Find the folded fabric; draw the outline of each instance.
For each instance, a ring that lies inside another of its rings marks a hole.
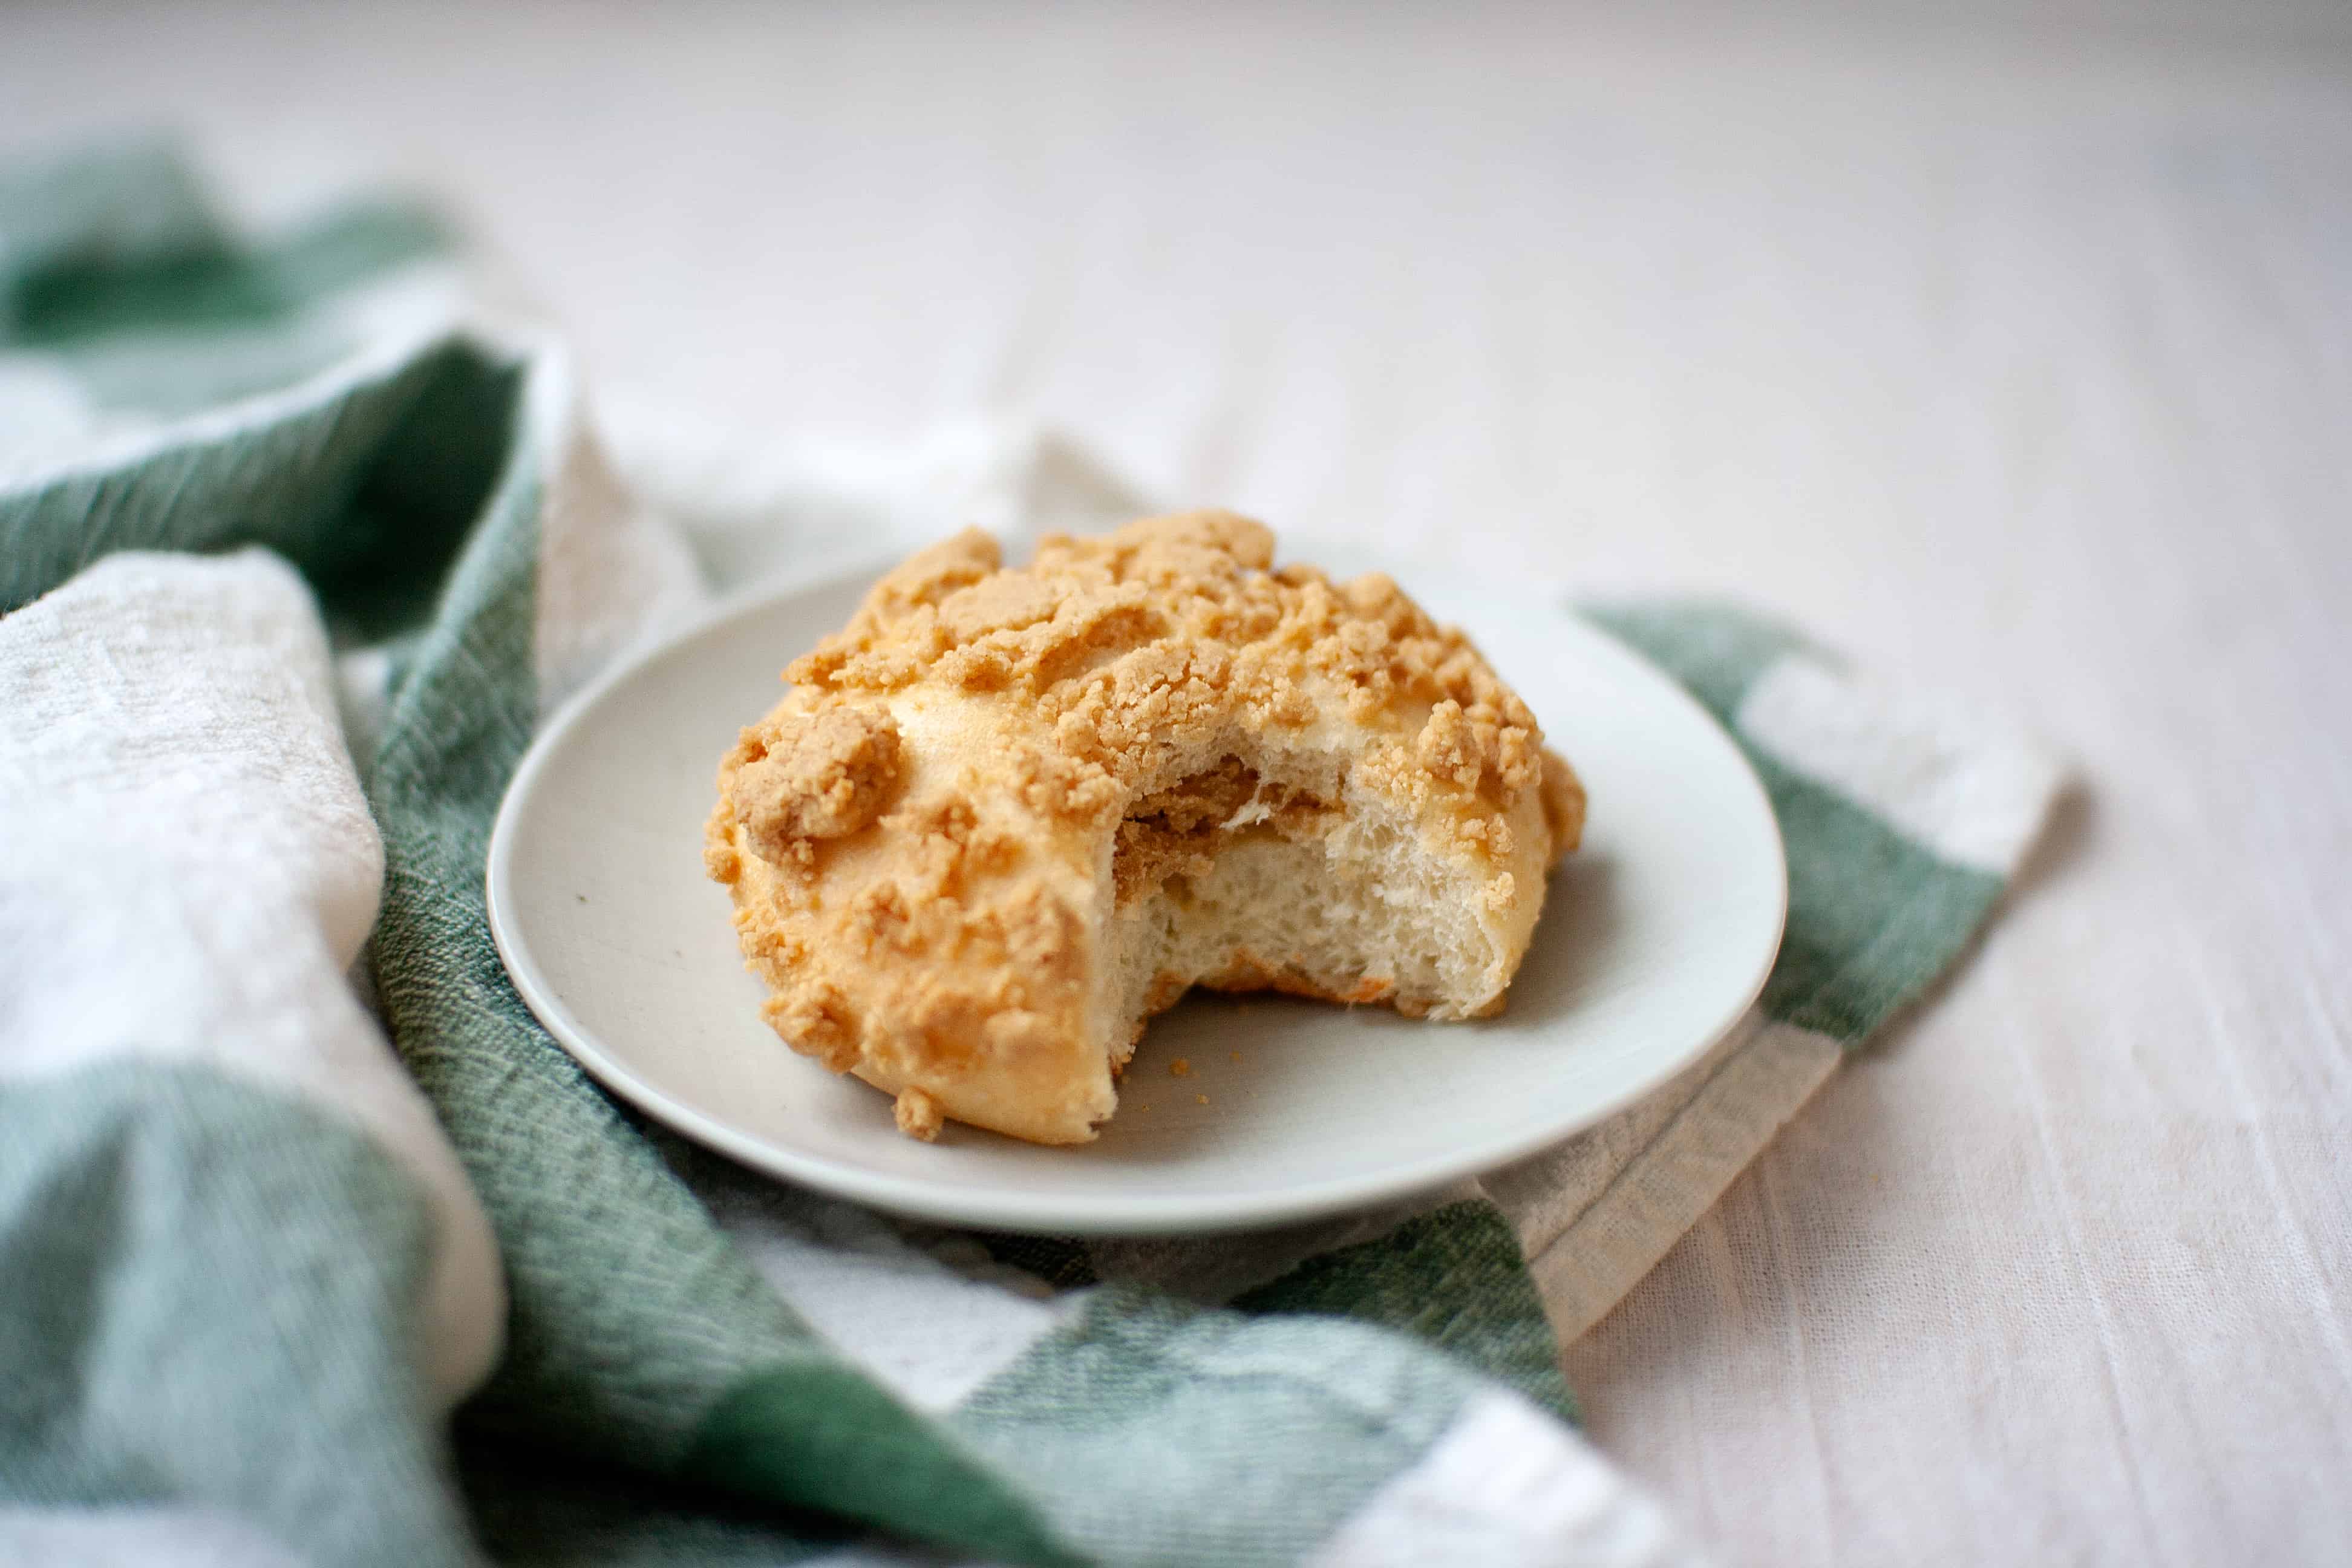
[[[763,1182],[650,1131],[600,1094],[520,1005],[488,942],[481,869],[498,798],[541,713],[621,649],[701,603],[705,571],[821,570],[978,516],[1008,531],[1099,519],[1132,500],[1055,443],[951,434],[867,477],[854,457],[737,456],[646,419],[624,432],[625,482],[586,427],[560,345],[480,311],[439,226],[400,205],[348,205],[258,245],[225,225],[169,153],[131,147],[0,178],[0,1553],[383,1563],[881,1560],[922,1548],[1009,1563],[1666,1562],[1688,1556],[1661,1515],[1574,1436],[1537,1278],[1574,1322],[1606,1308],[1854,1042],[1957,955],[2038,820],[2053,781],[2027,752],[1872,699],[1790,638],[1720,609],[1644,605],[1602,615],[1736,724],[1781,810],[1794,897],[1788,950],[1755,1019],[1663,1099],[1538,1161],[1404,1210],[1219,1243],[1056,1242],[935,1232]],[[356,954],[373,1021],[343,974]]]

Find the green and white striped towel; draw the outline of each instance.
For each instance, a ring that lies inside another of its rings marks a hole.
[[[1668,1522],[1575,1436],[1555,1349],[1623,1293],[1856,1043],[1958,956],[2043,815],[2055,777],[2027,746],[1871,692],[1791,637],[1724,607],[1649,603],[1593,613],[1675,672],[1736,731],[1769,785],[1788,842],[1793,901],[1786,950],[1758,1013],[1656,1100],[1538,1160],[1406,1209],[1221,1242],[1050,1242],[930,1231],[763,1182],[657,1135],[605,1099],[544,1036],[511,991],[486,932],[481,869],[494,807],[539,714],[625,647],[700,604],[713,577],[827,569],[974,519],[1012,533],[1134,510],[1134,500],[1056,443],[972,429],[887,454],[746,447],[642,418],[615,426],[617,466],[586,427],[561,346],[481,310],[440,225],[401,204],[347,204],[257,241],[224,221],[169,151],[129,146],[0,175],[0,1560],[338,1564],[988,1561],[1025,1563],[1654,1563],[1689,1558]]]

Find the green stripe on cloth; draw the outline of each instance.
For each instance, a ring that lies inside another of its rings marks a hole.
[[[1784,656],[1837,663],[1793,630],[1738,606],[1696,599],[1583,606],[1580,612],[1675,675],[1733,734],[1767,790],[1787,848],[1790,909],[1780,952],[1759,1003],[1769,1016],[1857,1047],[1958,958],[1999,899],[2004,881],[1990,872],[1952,865],[1836,791],[1788,766],[1741,732],[1738,711],[1755,680]]]
[[[219,243],[136,259],[83,258],[16,280],[12,347],[39,352],[71,376],[85,402],[110,414],[166,417],[260,396],[316,376],[364,348],[360,325],[338,309],[347,290],[443,251],[445,239],[428,214],[388,204],[340,210],[266,252],[246,257]]]
[[[186,344],[192,333],[229,333],[276,325],[373,279],[453,248],[451,238],[433,215],[420,206],[384,201],[343,207],[311,220],[299,230],[262,247],[242,247],[217,233],[188,232],[173,246],[150,247],[127,255],[107,250],[84,251],[17,274],[11,286],[8,337],[13,345],[72,355],[103,342],[155,334],[161,343]],[[193,345],[203,355],[217,352],[218,339]]]
[[[448,1497],[415,1351],[433,1225],[425,1196],[406,1171],[354,1129],[307,1104],[205,1069],[131,1058],[41,1080],[0,1082],[0,1499],[51,1505],[161,1503],[197,1498],[245,1516],[314,1562],[419,1568],[470,1563],[466,1525]]]
[[[257,542],[277,550],[326,588],[384,574],[399,584],[436,581],[446,565],[448,540],[421,540],[401,500],[430,457],[404,430],[412,416],[426,419],[472,375],[467,348],[446,342],[377,371],[355,374],[287,408],[268,410],[253,422],[191,436],[111,466],[70,472],[0,495],[0,614],[20,607],[106,554],[126,549],[173,549],[209,552]]]
[[[17,323],[15,303],[26,283],[81,267],[110,267],[219,246],[224,233],[192,168],[167,142],[136,139],[87,147],[55,157],[0,166],[0,342],[13,341]]]
[[[767,1371],[739,1384],[704,1420],[685,1467],[689,1473],[740,1493],[823,1509],[906,1528],[919,1521],[921,1535],[1004,1562],[1072,1565],[1085,1561],[1058,1543],[1027,1505],[1012,1495],[977,1457],[910,1432],[906,1412],[867,1380],[837,1366],[807,1362]]]
[[[480,868],[490,816],[537,712],[531,658],[541,481],[556,457],[520,439],[527,373],[461,341],[446,340],[346,374],[188,440],[158,439],[146,457],[15,490],[0,501],[6,605],[23,604],[111,550],[270,544],[306,571],[331,619],[365,635],[411,626],[370,781],[385,842],[388,886],[371,963],[397,1045],[440,1111],[498,1229],[513,1288],[509,1355],[466,1419],[660,1471],[706,1462],[782,1500],[854,1513],[871,1500],[871,1474],[961,1466],[960,1497],[877,1521],[967,1551],[1045,1540],[1022,1507],[946,1437],[845,1369],[769,1291],[642,1140],[528,1018],[496,959],[481,910]],[[13,349],[138,333],[168,346],[176,331],[234,317],[259,322],[421,252],[429,234],[347,221],[285,246],[241,251],[192,220],[121,238],[108,227],[136,208],[98,200],[101,228],[11,252],[35,268],[7,278]],[[789,1473],[704,1441],[709,1415],[782,1369],[856,1382],[870,1410],[861,1426],[802,1442]],[[203,338],[179,337],[191,377],[226,369],[214,392],[232,402],[249,389]],[[134,157],[110,168],[117,194],[170,184],[156,164]],[[985,1530],[965,1532],[990,1494],[1003,1499]],[[429,1476],[410,1488],[426,1500],[440,1495]]]
[[[1465,1372],[1402,1338],[1329,1318],[1256,1317],[1202,1309],[1129,1287],[1102,1287],[1076,1322],[1049,1335],[961,1405],[951,1422],[986,1453],[1054,1485],[1039,1500],[1062,1535],[1104,1561],[1139,1565],[1213,1563],[1238,1568],[1293,1562],[1431,1445],[1482,1385]]]
[[[1948,865],[1836,793],[1792,771],[1754,747],[1745,747],[1767,789],[1789,845],[1790,910],[1781,952],[1759,1004],[1776,1020],[1826,1034],[1851,1047],[1859,1046],[1900,1006],[1916,996],[1961,952],[2000,894],[2002,880],[1988,873]]]
[[[1664,599],[1636,603],[1600,603],[1578,605],[1578,613],[1641,652],[1680,682],[1727,728],[1753,679],[1780,657],[1811,647],[1799,633],[1736,605],[1706,599]]]
[[[69,374],[87,403],[110,411],[171,416],[293,385],[363,346],[331,310],[362,287],[417,262],[449,256],[455,238],[433,213],[414,202],[370,201],[343,205],[266,245],[247,244],[216,222],[193,174],[165,145],[134,142],[85,153],[54,166],[0,175],[0,349],[39,353]]]
[[[1053,1563],[1063,1556],[1024,1506],[902,1405],[835,1360],[751,1269],[669,1168],[540,1026],[513,991],[488,933],[481,873],[499,797],[528,742],[537,706],[531,657],[541,476],[557,461],[530,438],[563,411],[520,409],[506,424],[522,431],[394,692],[369,784],[386,846],[386,896],[370,952],[379,996],[403,1057],[440,1112],[500,1238],[511,1299],[507,1361],[466,1413],[469,1422],[537,1436],[602,1458],[690,1474],[780,1502],[835,1511],[961,1550]],[[955,1486],[913,1494],[884,1483],[896,1475],[954,1480]],[[562,396],[542,374],[522,395]]]
[[[1236,1298],[1234,1309],[1248,1313],[1322,1314],[1387,1327],[1434,1346],[1569,1421],[1576,1420],[1574,1399],[1560,1370],[1557,1343],[1511,1228],[1492,1203],[1465,1200],[1412,1218],[1383,1237],[1314,1257],[1282,1278]]]
[[[838,1549],[859,1538],[856,1531],[821,1516],[752,1503],[709,1489],[469,1428],[461,1433],[457,1453],[464,1499],[480,1542],[495,1562],[517,1568],[778,1568]]]

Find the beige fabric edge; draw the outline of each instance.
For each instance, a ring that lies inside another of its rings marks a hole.
[[[1544,1155],[1496,1173],[1486,1185],[1515,1226],[1560,1345],[1565,1346],[1591,1328],[1684,1237],[1832,1074],[1843,1052],[1830,1037],[1763,1019],[1753,1012],[1703,1059],[1649,1099]]]

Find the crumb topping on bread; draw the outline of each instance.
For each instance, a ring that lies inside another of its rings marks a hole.
[[[1580,833],[1583,794],[1526,708],[1459,630],[1436,625],[1384,574],[1336,584],[1310,565],[1275,566],[1272,532],[1231,512],[1203,512],[1140,521],[1099,538],[1046,537],[1027,567],[1005,569],[994,540],[971,530],[919,552],[877,582],[849,623],[784,671],[792,690],[724,759],[705,852],[710,875],[732,889],[746,959],[772,987],[767,1020],[798,1049],[901,1093],[900,1125],[923,1137],[942,1114],[1055,1142],[1080,1140],[1110,1108],[1110,1076],[1129,1041],[1103,1060],[1103,975],[1117,915],[1185,896],[1234,844],[1316,846],[1369,799],[1410,824],[1420,850],[1460,869],[1497,931],[1532,926],[1526,893]],[[1155,1006],[1193,984],[1252,983],[1453,1014],[1457,1003],[1378,975],[1307,973],[1289,954],[1234,953],[1225,973],[1151,981]],[[1460,1001],[1459,1012],[1498,1003],[1516,950],[1487,995]]]
[[[1090,786],[1100,777],[1125,784],[1150,773],[1159,754],[1183,746],[1188,731],[1240,712],[1259,727],[1307,728],[1325,714],[1309,676],[1337,689],[1350,721],[1420,714],[1389,767],[1448,778],[1507,809],[1539,777],[1541,734],[1534,717],[1458,629],[1436,626],[1383,574],[1336,584],[1312,565],[1271,568],[1274,541],[1265,525],[1226,512],[1203,512],[1139,523],[1098,539],[1048,535],[1030,567],[1003,571],[996,542],[973,529],[925,550],[884,578],[847,627],[789,667],[786,679],[827,693],[887,695],[925,681],[1029,700],[1048,727],[1059,805],[1082,815],[1106,809],[1116,794]]]
[[[782,714],[746,732],[746,758],[737,776],[733,796],[735,814],[751,850],[772,860],[782,857],[795,840],[841,837],[860,829],[877,817],[899,773],[900,737],[887,710],[841,705],[808,714]]]

